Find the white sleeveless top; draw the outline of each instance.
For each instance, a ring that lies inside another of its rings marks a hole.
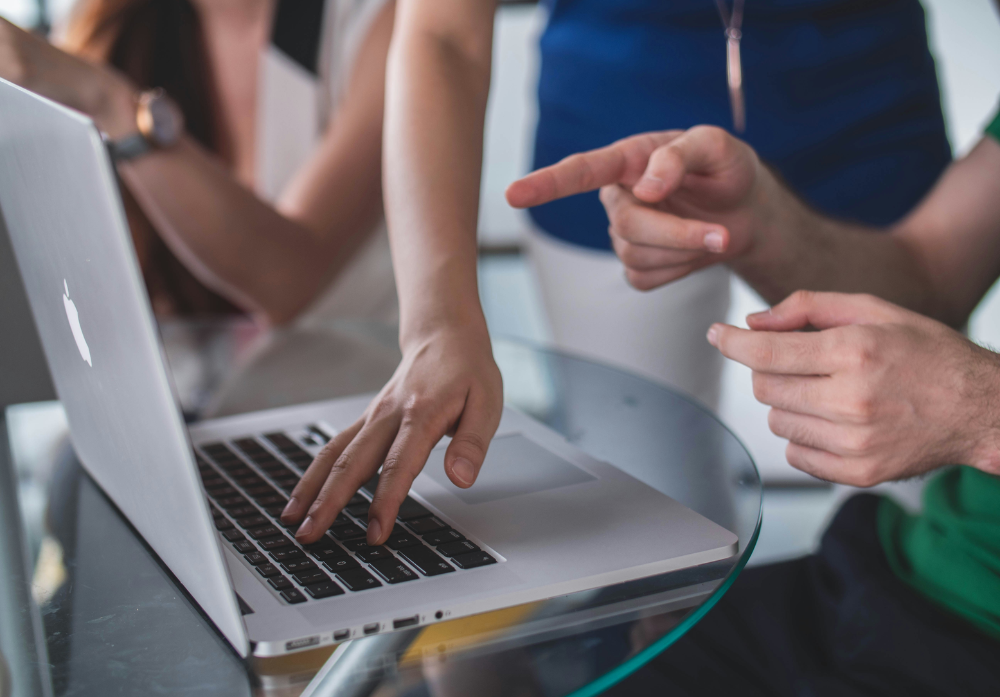
[[[335,119],[357,52],[378,12],[385,6],[386,0],[278,0],[271,43],[261,58],[258,95],[256,184],[257,194],[266,201],[274,202],[299,169],[313,156],[329,124]],[[333,281],[296,322],[301,325],[320,325],[335,319],[363,319],[393,322],[398,321],[398,306],[385,221],[380,219],[367,240]]]

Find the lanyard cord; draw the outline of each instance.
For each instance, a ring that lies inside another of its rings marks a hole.
[[[724,0],[715,0],[724,26],[727,43],[727,77],[734,130],[738,133],[744,132],[746,123],[745,106],[742,85],[742,71],[740,51],[740,43],[742,36],[741,30],[744,0],[733,0],[733,9],[730,13]]]
[[[741,29],[744,0],[734,0],[733,10],[731,16],[724,0],[715,0],[717,4],[727,37],[734,31],[738,36]]]

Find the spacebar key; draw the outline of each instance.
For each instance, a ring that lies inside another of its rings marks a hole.
[[[435,553],[425,546],[421,545],[404,548],[398,551],[398,554],[412,565],[421,573],[426,576],[434,576],[446,573],[453,572],[454,568]]]

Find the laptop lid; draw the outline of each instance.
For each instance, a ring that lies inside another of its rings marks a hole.
[[[56,389],[66,411],[74,446],[82,463],[243,657],[249,653],[248,641],[194,464],[190,443],[170,383],[152,312],[135,255],[112,166],[97,130],[88,118],[0,79],[0,205]]]

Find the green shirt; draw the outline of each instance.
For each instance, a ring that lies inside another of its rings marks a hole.
[[[967,466],[957,466],[939,474],[928,483],[924,493],[924,504],[922,514],[912,516],[889,498],[882,499],[878,511],[878,533],[889,564],[897,576],[931,600],[967,620],[990,636],[1000,639],[1000,478]]]
[[[897,576],[934,602],[969,621],[988,635],[1000,639],[1000,478],[966,466],[958,466],[941,473],[929,482],[924,493],[924,509],[920,515],[910,515],[891,499],[883,499],[878,510],[878,533],[889,563]],[[1000,112],[985,129],[988,135],[1000,142]]]

